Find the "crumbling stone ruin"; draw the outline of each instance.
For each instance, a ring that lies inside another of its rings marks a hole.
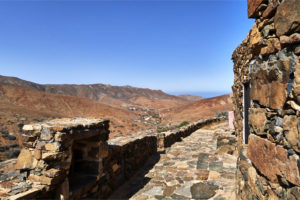
[[[16,161],[5,163],[7,171],[5,175],[0,175],[0,182],[1,188],[0,197],[4,199],[83,199],[90,198],[105,199],[140,168],[150,156],[156,153],[161,152],[166,148],[186,137],[197,130],[206,125],[219,122],[221,118],[202,120],[192,123],[177,130],[160,133],[144,132],[135,135],[108,140],[109,132],[109,120],[76,118],[74,119],[58,119],[24,126],[22,138],[24,147]]]
[[[100,182],[101,175],[103,171],[103,159],[108,155],[107,142],[109,133],[108,128],[108,121],[93,119],[88,119],[79,118],[75,119],[62,119],[27,125],[23,126],[23,132],[22,139],[24,147],[21,152],[16,163],[15,168],[19,172],[18,179],[14,181],[18,190],[13,193],[22,192],[10,197],[12,199],[36,198],[49,199],[57,198],[66,199],[75,197],[80,198],[83,192],[90,193],[95,190],[96,184]]]
[[[234,71],[235,75],[233,89],[234,96],[233,100],[235,113],[235,126],[238,139],[238,147],[240,154],[238,161],[237,180],[237,194],[239,199],[300,199],[300,141],[299,137],[300,123],[300,30],[300,0],[248,0],[248,17],[256,19],[254,26],[240,46],[234,52],[232,58],[234,62]]]

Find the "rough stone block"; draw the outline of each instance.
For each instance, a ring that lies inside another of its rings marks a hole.
[[[33,166],[32,165],[33,158],[30,150],[26,149],[22,149],[18,157],[16,165],[16,169],[29,169]]]
[[[55,184],[55,180],[54,178],[50,178],[45,176],[39,176],[32,174],[30,174],[28,178],[30,180],[34,182],[38,182],[44,185],[50,185]]]
[[[56,177],[60,175],[60,171],[61,170],[57,169],[51,168],[53,169],[50,169],[46,171],[43,172],[44,175],[48,177],[52,178]]]
[[[33,131],[34,129],[32,125],[24,125],[23,127],[23,131]]]
[[[251,48],[251,52],[252,50],[253,54],[258,55],[260,53],[261,49],[263,46],[263,39],[259,30],[257,26],[257,23],[255,23],[252,28],[249,34],[249,44]]]
[[[259,69],[251,74],[251,99],[259,101],[260,104],[274,109],[281,109],[286,101],[287,95],[287,84],[289,80],[290,71],[291,63],[291,59],[287,58],[284,58],[277,61],[277,65],[273,65],[271,69],[266,69],[259,65]]]
[[[300,0],[284,0],[278,7],[275,16],[274,20],[276,32],[277,36],[280,36],[288,34],[299,29],[300,27]]]
[[[56,142],[52,142],[54,143],[48,143],[45,145],[45,149],[49,151],[59,151],[61,146],[60,143]]]
[[[275,14],[277,6],[279,5],[279,1],[277,0],[271,0],[273,1],[269,1],[268,7],[266,9],[263,13],[262,17],[265,18],[270,18]]]
[[[268,46],[262,48],[260,52],[261,55],[267,55],[278,52],[280,49],[281,51],[281,47],[279,39],[275,38],[271,38],[266,41],[266,45]]]
[[[48,141],[52,139],[53,137],[52,131],[49,131],[51,130],[47,128],[43,128],[41,132],[40,139],[43,140]]]
[[[255,135],[251,134],[249,138],[248,150],[247,155],[252,162],[258,170],[272,182],[279,182],[278,178],[282,177],[291,183],[295,185],[300,185],[300,181],[298,165],[298,158],[296,155],[288,156],[288,152],[282,146],[276,145],[272,143],[266,139],[261,138]]]
[[[42,154],[42,159],[46,161],[56,160],[61,158],[61,154],[60,154],[56,152],[46,152]]]
[[[248,17],[250,18],[254,18],[258,17],[258,15],[256,11],[263,1],[264,0],[248,0]]]
[[[298,146],[297,146],[299,142],[299,138],[298,127],[298,120],[297,116],[293,115],[286,115],[283,120],[283,128],[285,132],[285,136],[287,140],[292,147],[295,151],[299,152]]]
[[[265,109],[261,108],[252,108],[249,116],[249,120],[250,124],[253,129],[253,130],[256,134],[261,135],[265,134],[265,133],[264,129],[267,122],[266,112]]]
[[[42,151],[39,149],[35,149],[34,151],[34,155],[35,159],[39,159],[37,160],[41,159],[42,155]]]

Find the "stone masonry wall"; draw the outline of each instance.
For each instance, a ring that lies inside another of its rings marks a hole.
[[[196,122],[176,130],[158,134],[149,132],[144,132],[130,136],[122,137],[107,141],[109,132],[109,122],[97,119],[91,119],[78,118],[74,119],[59,119],[36,124],[26,125],[23,127],[24,133],[23,137],[24,145],[15,165],[17,172],[12,172],[14,179],[9,181],[5,184],[14,186],[6,189],[7,193],[6,198],[11,199],[84,199],[88,198],[95,199],[105,199],[123,183],[131,177],[138,169],[142,167],[149,157],[156,154],[187,136],[198,129],[206,125],[218,122],[223,119],[218,118],[203,120]],[[1,175],[0,180],[11,179],[10,177],[2,177]]]
[[[299,136],[300,126],[300,16],[300,0],[248,0],[248,16],[256,19],[255,23],[246,38],[242,43],[234,52],[232,58],[234,62],[234,73],[233,98],[235,117],[235,122],[236,133],[238,137],[238,147],[240,154],[238,162],[237,180],[238,178],[237,193],[239,199],[300,199],[300,140]],[[249,112],[249,121],[250,134],[248,144],[243,144],[243,84],[250,84],[250,96],[251,102]]]
[[[121,137],[114,139],[108,141],[110,149],[109,150],[109,155],[104,161],[104,166],[106,173],[107,171],[105,184],[103,186],[103,198],[107,197],[123,183],[127,180],[141,167],[142,167],[149,157],[157,153],[162,152],[176,142],[180,142],[182,137],[183,138],[188,136],[195,131],[206,125],[219,122],[224,119],[221,118],[215,118],[213,119],[201,120],[188,125],[176,130],[160,133],[150,133],[144,132],[130,136],[125,137]]]
[[[109,121],[105,120],[77,118],[75,119],[61,119],[49,121],[41,123],[26,125],[23,128],[23,133],[22,137],[24,146],[16,162],[15,168],[19,175],[5,185],[12,185],[13,187],[8,188],[8,199],[78,199],[83,198],[91,194],[96,198],[100,178],[103,176],[103,158],[108,156],[107,146]]]
[[[225,118],[220,117],[222,118],[205,119],[207,120],[202,119],[187,126],[180,129],[181,130],[175,131],[170,131],[162,133],[164,148],[170,147],[172,145],[176,142],[178,142],[182,140],[180,139],[188,136],[192,133],[206,125],[210,125],[214,123],[218,122],[224,119],[225,121]]]

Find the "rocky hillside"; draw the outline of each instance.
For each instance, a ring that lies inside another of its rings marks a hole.
[[[179,95],[179,97],[185,99],[189,101],[194,101],[204,99],[204,98],[200,96],[188,95]]]
[[[3,76],[0,75],[0,83],[16,86],[39,91],[52,93],[59,94],[63,94],[82,98],[86,98],[95,101],[111,105],[127,107],[128,106],[137,106],[145,108],[163,108],[175,106],[183,103],[189,101],[187,98],[183,98],[171,95],[165,93],[160,90],[154,90],[143,88],[139,88],[128,86],[114,86],[102,84],[78,85],[73,84],[49,85],[44,85],[31,82],[20,79],[19,78]]]
[[[42,121],[49,118],[66,117],[79,117],[77,116],[111,119],[110,129],[113,132],[109,135],[112,137],[132,134],[153,128],[160,122],[159,116],[154,112],[148,109],[138,109],[132,110],[125,108],[114,107],[84,98],[80,98],[67,95],[55,94],[34,90],[2,84],[0,84],[0,159],[12,157],[17,154],[21,143],[20,134],[21,134],[20,130],[23,125],[28,123]]]
[[[175,107],[162,110],[160,113],[163,117],[164,118],[164,122],[169,122],[176,123],[184,121],[195,121],[199,119],[200,118],[206,118],[214,117],[214,113],[226,110],[232,110],[233,106],[231,98],[232,98],[232,94],[226,94],[228,95],[224,95],[216,97],[204,99],[187,103],[186,104]]]
[[[122,136],[135,134],[142,131],[152,129],[156,129],[169,123],[176,124],[183,121],[194,121],[200,118],[207,118],[214,115],[215,112],[230,109],[231,102],[227,96],[200,100],[196,101],[192,101],[193,97],[187,95],[183,97],[179,97],[166,94],[159,90],[141,89],[128,86],[124,87],[119,87],[99,84],[93,85],[42,85],[22,80],[17,78],[0,76],[0,160],[4,160],[18,155],[21,143],[21,127],[25,124],[42,121],[53,118],[70,117],[89,117],[109,119],[110,121],[111,138]]]

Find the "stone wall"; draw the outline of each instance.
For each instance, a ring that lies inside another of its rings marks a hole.
[[[10,166],[15,165],[14,170],[9,172],[10,176],[0,176],[0,187],[2,182],[6,180],[5,186],[10,185],[6,190],[6,195],[1,194],[2,190],[0,190],[0,197],[6,197],[10,199],[76,199],[97,198],[103,199],[108,198],[111,193],[127,180],[140,168],[145,164],[149,157],[165,150],[169,147],[203,126],[219,122],[222,118],[203,120],[190,124],[179,129],[158,134],[148,131],[125,137],[121,137],[107,141],[109,132],[109,122],[104,120],[77,118],[75,119],[59,119],[36,124],[24,125],[23,130],[24,134],[22,135],[24,146],[17,160],[9,162]]]
[[[75,199],[84,198],[89,195],[93,195],[97,196],[99,182],[103,172],[103,158],[108,156],[107,143],[109,132],[109,121],[94,119],[88,119],[78,118],[74,119],[61,119],[49,121],[41,123],[26,125],[23,128],[23,133],[22,138],[24,147],[21,151],[16,163],[15,168],[19,175],[5,185],[13,185],[8,189],[9,199]]]
[[[235,114],[235,122],[236,133],[238,137],[238,147],[240,154],[238,161],[238,170],[237,174],[238,178],[237,193],[239,199],[299,199],[300,195],[300,177],[299,175],[300,163],[299,157],[300,153],[300,140],[299,136],[300,124],[300,35],[300,0],[248,0],[248,16],[256,19],[255,23],[246,38],[242,43],[234,52],[232,58],[234,62],[234,72],[233,99]],[[250,94],[249,125],[250,135],[248,139],[248,144],[243,144],[244,137],[243,133],[244,123],[244,92],[243,87],[249,83],[250,88]]]
[[[141,167],[142,167],[149,157],[157,153],[157,137],[154,135],[142,135],[136,138],[132,137],[123,137],[115,139],[109,141],[109,156],[105,159],[104,164],[105,169],[107,173],[106,184],[105,182],[104,189],[103,198],[107,198],[115,189],[127,180]]]
[[[169,147],[175,143],[181,141],[181,137],[182,138],[189,136],[192,133],[206,125],[211,125],[214,123],[216,123],[222,120],[225,120],[225,118],[214,118],[212,119],[205,119],[207,120],[202,119],[189,125],[182,128],[178,130],[174,131],[170,131],[162,133],[161,134],[161,139],[164,146],[162,147],[166,148]]]
[[[160,133],[143,132],[133,135],[125,137],[121,137],[114,139],[108,141],[109,147],[109,155],[104,161],[104,168],[107,173],[105,183],[103,186],[103,194],[102,198],[108,197],[111,192],[117,189],[118,185],[119,186],[127,180],[140,168],[145,164],[149,157],[157,153],[163,152],[169,147],[176,142],[179,142],[183,138],[188,136],[195,131],[206,125],[217,123],[223,119],[221,118],[216,118],[212,119],[202,120],[192,123],[177,130]]]

